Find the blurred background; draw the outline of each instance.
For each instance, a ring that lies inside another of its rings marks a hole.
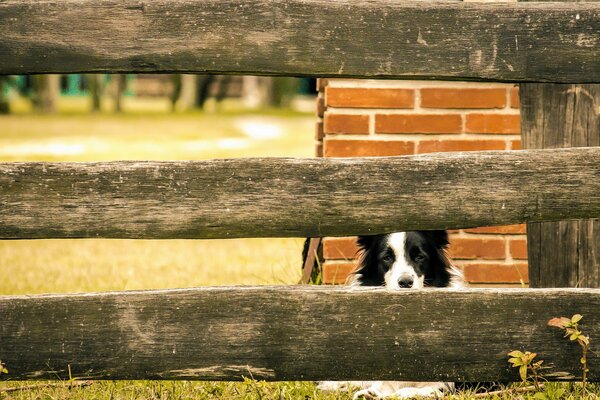
[[[314,135],[316,92],[314,79],[211,75],[137,75],[73,74],[0,77],[0,162],[31,161],[191,160],[218,158],[278,156],[291,157],[314,157]],[[167,288],[238,284],[280,284],[297,283],[300,277],[303,239],[159,240],[76,239],[72,240],[42,240],[0,241],[0,294],[25,294]]]

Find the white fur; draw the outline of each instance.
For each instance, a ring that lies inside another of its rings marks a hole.
[[[450,277],[449,288],[454,288],[456,289],[465,288],[466,286],[463,272],[450,263],[449,274],[450,272]]]
[[[445,391],[454,389],[454,383],[434,382],[379,381],[338,381],[319,382],[318,389],[325,391],[349,391],[351,388],[360,389],[354,394],[353,399],[381,399],[391,397],[406,399],[417,397],[441,397]]]
[[[393,249],[395,256],[395,261],[389,271],[384,275],[385,287],[390,290],[397,290],[401,289],[399,282],[401,278],[410,277],[414,282],[411,288],[420,289],[424,287],[424,275],[418,276],[412,266],[408,262],[405,250],[406,234],[405,232],[399,232],[389,235],[388,245]]]

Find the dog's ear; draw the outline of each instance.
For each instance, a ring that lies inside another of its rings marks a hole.
[[[442,249],[446,248],[449,244],[449,240],[447,231],[445,230],[434,230],[432,231],[423,231],[424,234],[429,237],[438,248]]]
[[[359,236],[357,239],[357,243],[360,250],[366,250],[372,247],[372,245],[374,241],[375,236]]]

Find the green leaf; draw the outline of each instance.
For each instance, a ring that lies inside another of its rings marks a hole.
[[[521,367],[520,365],[519,372],[520,376],[523,382],[525,382],[527,378],[527,367],[526,365],[522,365]]]
[[[583,317],[581,314],[576,314],[571,318],[571,322],[574,323],[576,323],[580,321]]]
[[[586,364],[586,358],[582,357],[580,360],[581,364]]]
[[[508,356],[513,357],[520,357],[524,354],[520,351],[517,350],[513,351],[512,351],[507,354]]]
[[[518,366],[522,365],[520,358],[511,358],[507,361],[512,364],[514,365],[512,366]]]
[[[532,397],[535,399],[543,400],[547,400],[548,398],[545,393],[539,392]]]
[[[573,341],[577,340],[579,336],[579,332],[575,332],[571,334],[569,338],[572,342]]]

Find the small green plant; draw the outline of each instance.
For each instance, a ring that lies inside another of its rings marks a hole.
[[[4,364],[3,364],[1,360],[0,361],[0,375],[3,374],[8,374],[8,370]]]
[[[556,387],[548,386],[544,392],[538,392],[534,394],[533,398],[537,400],[557,400],[561,399],[566,392],[566,389],[561,387]]]
[[[578,323],[584,317],[579,314],[575,314],[570,319],[566,317],[556,317],[549,320],[548,325],[564,330],[565,334],[565,337],[568,337],[570,341],[577,341],[582,351],[582,356],[580,360],[583,372],[582,377],[582,391],[583,397],[585,397],[587,380],[587,374],[589,370],[587,367],[587,353],[589,349],[590,341],[589,336],[586,336],[580,331]]]
[[[519,374],[523,382],[526,383],[528,375],[528,369],[531,374],[536,390],[541,390],[539,382],[540,378],[540,371],[543,360],[533,362],[538,353],[532,353],[528,351],[523,352],[515,350],[508,353],[509,358],[508,362],[514,367],[519,369]]]

